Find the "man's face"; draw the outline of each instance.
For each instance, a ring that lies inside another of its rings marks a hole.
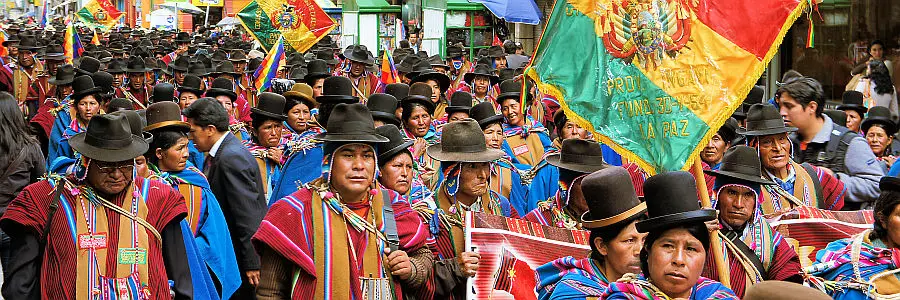
[[[244,73],[248,64],[248,63],[241,61],[237,62],[234,62],[233,64],[235,69],[237,73]]]
[[[180,85],[183,84],[183,80],[186,74],[185,72],[179,71],[175,71],[174,74],[174,76],[176,83]]]
[[[490,174],[490,167],[489,163],[479,162],[474,163],[461,163],[461,168],[459,184],[459,192],[468,196],[474,198],[484,195],[487,191],[488,185],[488,181]]]
[[[132,89],[140,89],[144,87],[145,75],[145,73],[128,73],[129,85]]]
[[[815,114],[817,106],[816,102],[811,102],[805,107],[799,103],[791,96],[787,93],[782,93],[779,98],[778,101],[781,116],[782,116],[786,125],[799,128],[807,128],[812,125],[817,116]]]
[[[125,190],[131,183],[133,179],[133,173],[135,166],[134,160],[130,160],[115,162],[103,162],[98,160],[90,159],[87,177],[88,184],[104,196],[112,196],[117,195]]]
[[[365,70],[366,65],[362,63],[351,61],[350,75],[353,77],[357,77],[362,76]]]
[[[418,34],[414,33],[410,33],[412,34],[409,34],[409,38],[408,40],[411,46],[412,45],[417,45],[418,43]]]
[[[469,117],[468,113],[466,112],[457,111],[450,114],[449,114],[448,118],[448,122],[450,122],[459,121]]]
[[[755,209],[757,198],[757,193],[747,186],[739,185],[727,185],[719,189],[717,197],[718,201],[719,217],[721,221],[735,229],[743,227],[751,218]]]
[[[364,194],[370,189],[375,173],[375,153],[372,147],[364,144],[351,144],[340,147],[334,154],[331,172],[331,186],[340,193],[348,193],[344,196]]]
[[[190,125],[190,129],[189,136],[192,141],[197,149],[201,152],[209,152],[213,146],[217,142],[213,138],[214,134],[218,131],[212,125],[204,127],[198,125],[190,118],[188,118],[187,121]]]
[[[759,137],[758,146],[762,167],[770,171],[782,170],[786,167],[790,160],[790,150],[791,144],[786,132],[785,133],[770,135]]]
[[[474,92],[477,94],[486,94],[488,90],[490,84],[490,80],[489,77],[483,76],[476,76],[473,80]]]
[[[724,155],[725,150],[731,145],[730,141],[725,141],[717,132],[710,140],[704,148],[701,154],[701,159],[708,164],[712,166],[718,165],[722,159]]]
[[[506,69],[507,67],[507,60],[505,56],[502,57],[494,58],[495,66],[496,64],[496,69],[500,70],[501,69]]]
[[[520,110],[521,106],[520,106],[519,102],[514,99],[504,99],[501,104],[501,113],[504,117],[508,125],[520,126],[524,124],[524,120],[521,114]]]
[[[35,62],[33,56],[34,56],[32,51],[28,50],[19,50],[18,53],[18,63],[23,67],[29,68],[33,66]]]
[[[111,74],[113,75],[113,87],[121,87],[124,80],[126,76],[124,73],[119,73],[115,74]]]
[[[199,98],[193,93],[189,92],[184,92],[179,95],[180,96],[179,101],[182,110],[188,107],[195,101]]]
[[[61,63],[61,62],[53,60],[47,60],[44,66],[45,70],[47,70],[51,76],[56,76],[57,72],[57,68]]]
[[[9,44],[8,48],[7,46],[8,52],[10,57],[17,57],[19,53],[18,46],[18,44],[14,43],[13,44]]]
[[[859,132],[861,123],[862,117],[858,111],[849,109],[844,111],[847,118],[846,124],[848,129],[855,132]]]
[[[560,130],[560,136],[562,140],[569,139],[580,139],[582,140],[587,139],[587,131],[581,127],[570,120],[567,120],[564,126]]]

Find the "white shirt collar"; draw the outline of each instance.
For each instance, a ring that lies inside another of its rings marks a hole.
[[[213,146],[209,152],[210,156],[211,156],[215,157],[220,147],[224,140],[230,132],[227,132],[221,136]]]

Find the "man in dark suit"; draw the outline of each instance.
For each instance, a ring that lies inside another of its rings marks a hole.
[[[222,105],[212,98],[203,98],[196,101],[186,108],[183,113],[191,127],[190,136],[199,151],[209,153],[203,170],[207,177],[212,190],[220,204],[225,215],[244,282],[240,289],[234,295],[235,299],[255,299],[255,287],[259,281],[260,260],[251,243],[251,238],[256,231],[267,211],[265,196],[257,163],[246,147],[229,131],[229,115]]]

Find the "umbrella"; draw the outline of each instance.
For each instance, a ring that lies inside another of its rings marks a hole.
[[[469,2],[480,3],[487,7],[494,15],[511,23],[521,23],[535,25],[539,24],[541,17],[541,13],[537,5],[534,0],[510,1],[512,0],[469,0]]]
[[[162,7],[169,8],[178,11],[183,11],[188,13],[197,14],[203,14],[204,11],[188,2],[166,2],[160,5]]]
[[[217,27],[234,26],[239,25],[240,21],[236,18],[232,17],[227,17],[219,21],[216,25]]]

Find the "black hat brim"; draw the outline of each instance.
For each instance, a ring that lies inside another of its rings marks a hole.
[[[400,121],[394,114],[381,111],[372,111],[370,112],[374,120],[375,119],[385,121],[391,124],[393,124],[399,127],[401,122]]]
[[[320,104],[326,103],[327,104],[338,104],[342,103],[351,104],[359,102],[358,97],[345,95],[323,95],[316,97],[316,101]]]
[[[76,151],[89,158],[107,162],[118,162],[133,159],[146,153],[149,147],[149,145],[143,137],[135,135],[131,136],[132,141],[130,145],[122,149],[117,149],[113,150],[96,147],[85,142],[87,132],[83,132],[72,137],[69,141],[70,146]]]
[[[258,114],[266,117],[271,118],[278,120],[283,121],[287,120],[287,116],[280,114],[270,112],[259,109],[255,107],[251,107],[253,108],[250,108],[252,114],[253,113]]]
[[[547,163],[562,169],[570,170],[582,173],[592,173],[606,168],[610,166],[604,163],[600,165],[591,165],[571,163],[561,162],[561,153],[554,153],[547,156],[546,159]]]
[[[374,134],[362,134],[356,133],[344,134],[326,133],[317,134],[313,139],[321,141],[330,142],[348,142],[371,143],[384,143],[389,141],[389,139],[380,135]]]
[[[214,98],[218,96],[222,95],[226,96],[230,98],[234,101],[237,99],[237,94],[233,91],[222,89],[216,88],[212,88],[207,90],[206,95],[208,97]]]
[[[741,135],[748,136],[763,136],[777,134],[793,132],[797,131],[798,129],[794,127],[787,127],[760,130],[748,130],[744,128],[737,128],[736,133]]]
[[[48,80],[48,83],[52,85],[58,86],[63,85],[69,85],[74,81],[74,77],[70,78],[68,78],[61,80],[56,80],[56,78],[52,78]]]
[[[844,104],[837,106],[837,110],[845,111],[846,110],[853,110],[858,112],[862,115],[869,111],[867,110],[869,109],[864,106],[855,104]]]
[[[448,115],[452,113],[459,112],[465,112],[468,114],[471,109],[471,107],[459,106],[447,106],[445,109],[445,111]]]
[[[71,95],[71,99],[75,100],[79,100],[89,95],[97,94],[100,93],[102,89],[99,87],[95,87],[82,91],[74,93]]]
[[[713,170],[704,170],[704,173],[717,177],[720,176],[730,177],[731,178],[749,182],[765,185],[774,185],[775,183],[771,181],[764,179],[759,176],[753,177],[755,176],[734,172],[729,171]]]
[[[403,143],[395,147],[385,151],[378,155],[379,162],[385,163],[395,155],[401,152],[401,151],[408,150],[409,147],[413,145],[415,141],[411,140]]]
[[[870,117],[872,118],[867,118],[862,121],[860,128],[865,134],[870,129],[872,125],[877,124],[881,124],[887,126],[888,133],[886,133],[890,136],[894,135],[897,131],[897,125],[891,120],[886,118],[878,117]]]
[[[494,115],[484,119],[478,120],[477,121],[479,125],[482,129],[483,130],[489,125],[495,123],[502,123],[504,117],[501,115]]]
[[[716,210],[710,209],[700,209],[698,210],[690,211],[655,217],[636,223],[636,228],[638,232],[643,233],[655,231],[661,229],[665,229],[674,227],[678,225],[702,223],[708,221],[714,220],[717,216]]]
[[[439,83],[442,93],[446,92],[449,88],[451,79],[446,75],[442,73],[436,72],[428,72],[426,73],[421,73],[413,78],[412,83],[423,82],[423,83],[429,80],[435,80]]]
[[[499,83],[499,76],[493,75],[494,74],[474,73],[466,73],[464,76],[464,81],[467,83],[471,84],[474,79],[475,76],[485,76],[490,78],[491,84],[492,85]]]
[[[330,77],[332,75],[331,74],[324,72],[318,73],[320,72],[317,72],[313,73],[307,73],[304,79],[306,81],[316,80],[317,79]]]
[[[426,152],[429,157],[442,162],[490,162],[501,158],[504,154],[504,152],[500,150],[491,148],[486,148],[485,151],[471,153],[465,152],[444,152],[440,143],[426,147]]]
[[[152,71],[152,69],[151,68],[135,69],[126,68],[123,70],[127,73],[144,73]]]
[[[193,93],[198,96],[198,98],[203,95],[205,91],[198,89],[197,89],[190,87],[181,86],[176,90],[180,93],[186,92]]]

